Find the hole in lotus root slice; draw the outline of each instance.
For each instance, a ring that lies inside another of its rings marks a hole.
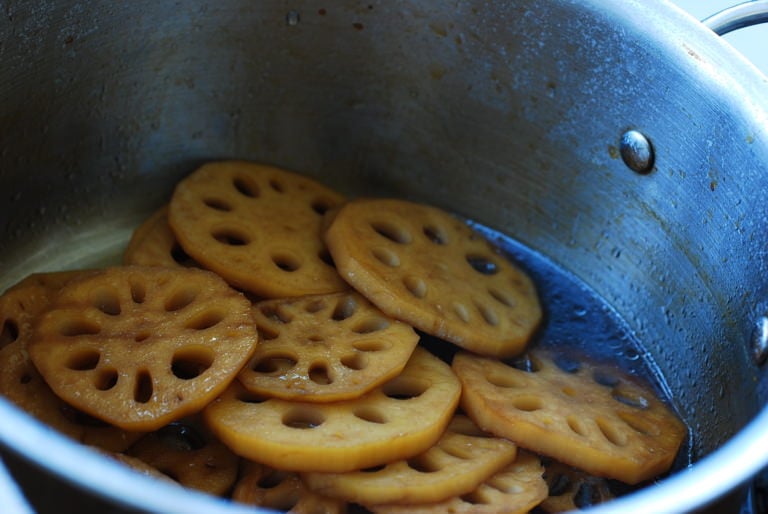
[[[428,289],[427,284],[422,278],[416,276],[410,275],[403,278],[403,283],[408,292],[414,297],[418,299],[422,299],[426,297]]]
[[[211,237],[216,241],[226,246],[235,247],[245,246],[251,243],[248,235],[234,228],[219,228],[211,231]]]
[[[620,411],[616,413],[619,418],[631,428],[638,433],[645,436],[656,437],[661,435],[661,427],[650,422],[639,415],[636,415],[632,413],[623,411]]]
[[[483,275],[494,275],[499,272],[499,268],[496,262],[490,256],[475,254],[467,254],[466,259],[467,263],[477,272]]]
[[[393,268],[399,267],[401,263],[400,259],[397,253],[392,250],[388,248],[382,247],[376,247],[371,250],[371,253],[375,259],[386,266]]]
[[[285,188],[283,184],[278,180],[274,178],[269,180],[269,184],[272,190],[278,193],[283,193],[285,192]]]
[[[215,359],[214,350],[210,347],[198,345],[187,345],[175,351],[171,363],[171,370],[174,376],[183,380],[189,380],[197,378],[207,371],[213,364]]]
[[[176,291],[172,292],[170,296],[166,299],[164,306],[165,312],[172,312],[181,310],[193,303],[199,293],[198,289],[191,287],[184,287]]]
[[[410,244],[413,238],[407,228],[390,221],[385,221],[373,221],[370,225],[375,232],[389,241],[399,244]]]
[[[134,401],[137,403],[144,404],[149,402],[152,398],[154,390],[153,380],[151,375],[148,370],[139,370],[136,376],[134,386]]]
[[[328,304],[327,298],[318,298],[308,302],[304,306],[304,311],[310,314],[314,314],[318,313],[327,308]]]
[[[649,408],[649,400],[639,391],[625,388],[619,385],[613,389],[612,394],[613,399],[622,404],[639,410],[643,410]]]
[[[385,319],[385,318],[377,316],[371,316],[357,323],[351,327],[352,332],[359,334],[369,334],[385,330],[390,326],[390,322]]]
[[[285,374],[295,367],[297,363],[297,357],[286,353],[267,353],[252,362],[251,369],[256,373],[274,376],[281,376]]]
[[[352,370],[359,371],[364,370],[368,365],[368,359],[365,354],[357,353],[353,353],[344,356],[339,359],[340,363],[347,368]]]
[[[335,269],[335,263],[332,256],[327,248],[323,247],[318,253],[318,259],[323,263],[329,267]]]
[[[71,352],[71,353],[67,358],[65,366],[70,370],[79,371],[88,371],[96,368],[101,358],[101,354],[98,350],[89,348],[82,348]]]
[[[171,247],[170,254],[171,259],[176,263],[182,266],[189,267],[197,267],[197,265],[190,255],[187,253],[177,241],[174,241]]]
[[[521,411],[530,412],[541,410],[544,408],[544,402],[541,397],[536,396],[529,395],[525,396],[518,396],[512,399],[511,404],[514,408]]]
[[[236,191],[247,198],[258,198],[260,194],[259,186],[250,177],[242,176],[237,176],[233,178],[232,184]]]
[[[282,418],[282,424],[287,427],[295,429],[312,429],[320,426],[324,423],[325,418],[321,411],[307,406],[297,406],[287,411]]]
[[[302,266],[301,260],[295,256],[287,253],[273,253],[270,257],[275,266],[279,269],[285,272],[290,273],[298,271]]]
[[[146,299],[146,289],[145,285],[139,282],[131,281],[130,284],[130,292],[132,301],[136,304],[139,305],[144,303]]]
[[[509,308],[513,308],[517,305],[517,301],[515,300],[514,293],[511,291],[500,289],[494,287],[488,290],[488,294],[496,301],[500,304],[504,306]]]
[[[280,304],[266,302],[259,305],[259,310],[263,316],[273,322],[284,324],[290,323],[293,319],[293,315]]]
[[[4,347],[9,344],[15,341],[19,338],[19,327],[17,321],[9,318],[4,321],[0,333],[0,348]]]
[[[576,359],[572,357],[565,355],[554,355],[553,361],[559,369],[567,373],[571,374],[575,374],[579,372],[582,366],[580,362]]]
[[[103,313],[110,316],[116,316],[121,314],[122,310],[120,304],[120,299],[116,291],[110,288],[98,288],[93,294],[92,299],[92,303],[94,307]]]
[[[408,467],[419,473],[434,473],[439,471],[443,468],[435,462],[428,458],[423,454],[421,454],[405,461]]]
[[[401,375],[391,380],[382,386],[382,392],[389,398],[397,400],[409,400],[420,397],[429,387],[429,381],[411,376],[405,377]]]
[[[447,233],[441,226],[433,225],[425,225],[423,228],[423,233],[431,243],[438,245],[446,245],[449,241]]]
[[[269,397],[259,394],[250,392],[243,388],[239,388],[235,394],[235,398],[240,402],[244,404],[260,404],[268,400]]]
[[[226,317],[226,313],[216,309],[209,309],[193,317],[186,322],[185,328],[200,331],[211,329],[223,321]]]
[[[596,418],[595,422],[598,428],[605,438],[612,444],[618,446],[626,446],[628,441],[627,440],[626,433],[619,428],[614,422],[601,418]]]
[[[203,203],[208,207],[216,211],[225,212],[229,212],[233,210],[232,205],[228,202],[220,198],[212,197],[207,198],[203,199]]]
[[[313,211],[320,216],[323,216],[338,203],[328,198],[317,198],[312,200],[310,204]]]
[[[499,372],[499,370],[491,370],[485,375],[485,379],[490,383],[497,387],[504,388],[521,388],[525,387],[525,383],[522,378],[512,373],[507,373]]]
[[[344,295],[338,302],[332,313],[331,319],[335,321],[343,321],[353,316],[358,308],[358,303],[352,295]]]
[[[142,343],[150,338],[152,334],[150,332],[146,331],[139,331],[141,332],[137,332],[134,338],[134,341],[138,343]]]
[[[453,311],[460,320],[465,323],[469,323],[471,319],[469,308],[463,303],[457,302],[453,302]]]
[[[181,422],[172,422],[156,431],[156,436],[164,446],[180,451],[188,451],[197,450],[205,447],[208,443],[204,437],[194,427],[187,423]]]
[[[363,340],[354,342],[352,346],[357,350],[363,352],[378,352],[385,351],[391,348],[393,346],[390,342],[381,340],[373,339]]]
[[[382,410],[375,407],[366,406],[362,406],[354,411],[353,415],[357,418],[370,423],[379,424],[384,424],[388,422],[388,418]]]
[[[118,372],[113,368],[106,368],[95,370],[93,386],[100,391],[108,391],[112,389],[117,385],[118,379]]]
[[[587,436],[587,431],[583,421],[579,418],[570,414],[569,416],[566,416],[566,422],[568,427],[576,434],[580,436]]]
[[[504,362],[515,369],[529,373],[538,373],[542,368],[541,362],[533,356],[527,353],[509,360],[505,360]]]
[[[318,363],[313,365],[309,368],[308,375],[309,379],[316,384],[321,385],[328,385],[333,383],[333,379],[330,373],[328,367],[322,363]]]
[[[57,328],[57,332],[64,337],[76,337],[90,335],[98,335],[101,331],[101,326],[95,321],[71,315],[59,320],[59,324]]]
[[[618,386],[621,380],[612,373],[602,369],[596,369],[593,374],[593,380],[597,383],[606,387],[612,388]]]
[[[491,326],[495,326],[499,325],[499,319],[498,315],[495,310],[488,306],[483,304],[477,304],[476,306],[478,311],[481,315],[483,319],[487,324]]]

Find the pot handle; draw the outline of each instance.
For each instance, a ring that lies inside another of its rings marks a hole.
[[[721,36],[732,31],[758,24],[764,23],[768,23],[768,0],[753,0],[738,4],[714,14],[702,20],[702,23],[717,34]]]

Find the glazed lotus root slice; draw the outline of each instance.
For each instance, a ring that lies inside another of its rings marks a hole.
[[[174,479],[184,486],[219,496],[228,492],[236,481],[240,458],[234,454],[225,446],[192,422],[178,421],[169,424],[155,432],[146,435],[128,450],[127,454],[142,461]]]
[[[388,317],[358,293],[343,293],[264,301],[254,305],[254,317],[260,333],[261,342],[249,363],[239,374],[239,381],[252,393],[291,400],[322,401],[336,401],[356,398],[400,373],[420,338],[412,327]]]
[[[543,469],[537,455],[524,451],[519,451],[515,461],[492,476],[470,493],[455,496],[442,502],[427,504],[397,505],[382,505],[369,507],[376,514],[442,514],[446,513],[459,514],[526,514],[538,505],[547,497],[547,485],[542,477]]]
[[[167,216],[168,210],[167,206],[158,210],[148,218],[134,231],[123,256],[123,263],[127,265],[159,266],[172,267],[182,266],[189,267],[200,267],[184,252],[169,225]]]
[[[205,164],[177,185],[169,205],[169,223],[182,246],[190,256],[206,268],[216,272],[233,285],[266,298],[283,297],[339,292],[348,288],[335,269],[320,234],[324,212],[344,202],[341,195],[311,179],[279,168],[247,162],[228,161]]]
[[[541,318],[541,310],[537,294],[530,278],[497,251],[483,238],[458,219],[437,208],[394,199],[375,199],[350,202],[341,208],[324,236],[340,274],[356,289],[388,315],[406,322],[427,333],[480,354],[505,357],[521,353]]]
[[[110,268],[67,284],[35,326],[28,344],[30,358],[46,381],[58,396],[82,411],[126,430],[151,431],[179,418],[198,411],[225,389],[252,353],[257,342],[257,333],[250,313],[251,303],[213,273],[197,269],[139,267]]]
[[[438,440],[452,416],[460,395],[460,386],[449,366],[418,346],[401,374],[365,395],[352,400],[328,403],[293,402],[250,394],[237,381],[203,411],[206,422],[219,439],[241,456],[280,469],[299,471],[343,472],[370,467],[420,454]]]
[[[246,462],[243,475],[237,483],[232,494],[232,499],[238,502],[277,510],[291,514],[346,514],[348,505],[342,500],[325,497],[308,489],[296,473],[278,470],[253,462]]]
[[[515,460],[517,447],[505,439],[495,437],[481,431],[466,416],[456,415],[439,441],[431,448],[419,455],[408,459],[390,463],[379,469],[365,470],[343,473],[306,473],[302,478],[313,491],[363,505],[390,504],[415,504],[439,502],[448,498],[470,492],[495,473]]]
[[[669,470],[686,433],[686,428],[673,412],[654,396],[653,392],[614,370],[606,370],[588,363],[553,356],[547,353],[531,353],[532,371],[523,371],[502,362],[462,352],[454,356],[453,367],[463,385],[462,408],[479,426],[499,436],[508,438],[523,447],[586,471],[592,474],[635,484]]]

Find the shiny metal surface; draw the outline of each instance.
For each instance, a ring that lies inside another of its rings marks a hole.
[[[768,379],[751,357],[748,344],[754,321],[768,310],[768,205],[756,191],[768,191],[768,82],[709,30],[661,0],[514,2],[341,1],[332,3],[263,1],[173,2],[140,0],[130,3],[35,0],[4,1],[0,21],[0,289],[32,271],[90,265],[115,259],[133,227],[168,197],[175,182],[205,160],[233,157],[271,162],[312,175],[350,195],[396,195],[435,204],[507,233],[564,266],[605,298],[625,318],[656,363],[694,435],[693,468],[598,511],[682,511],[700,507],[739,485],[768,463],[768,414],[759,414],[768,397]],[[156,511],[189,501],[161,484],[151,484],[48,432],[6,403],[0,401],[0,443],[16,459],[114,504]],[[643,175],[629,171],[621,159],[617,141],[632,128],[654,142],[655,168]],[[206,512],[233,512],[231,504],[205,499]]]

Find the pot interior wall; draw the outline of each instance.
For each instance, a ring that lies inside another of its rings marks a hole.
[[[747,342],[756,316],[766,309],[765,203],[755,193],[768,187],[764,112],[746,101],[755,91],[718,71],[730,66],[718,47],[677,12],[667,15],[692,31],[683,38],[664,28],[655,36],[643,29],[659,4],[646,2],[620,14],[609,3],[509,2],[318,2],[152,2],[142,0],[130,3],[9,1],[0,25],[0,135],[0,220],[0,287],[36,270],[90,266],[118,253],[137,223],[167,199],[175,182],[207,159],[242,158],[272,163],[309,174],[350,195],[399,196],[432,203],[500,230],[564,266],[606,299],[629,324],[666,380],[678,408],[695,433],[694,459],[712,451],[752,418],[766,397],[761,376],[749,356]],[[654,144],[657,164],[647,175],[631,172],[619,158],[618,139],[630,127],[646,134]]]

